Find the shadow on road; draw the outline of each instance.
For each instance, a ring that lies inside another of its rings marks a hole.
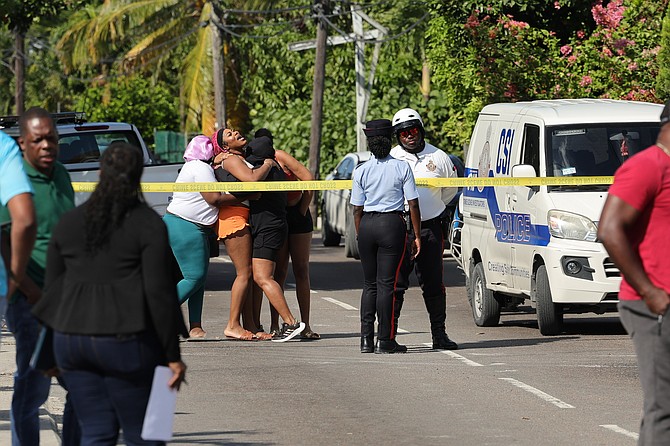
[[[209,432],[192,432],[179,434],[175,434],[170,443],[171,444],[204,445],[220,446],[227,445],[249,445],[260,446],[277,444],[263,441],[239,441],[240,435],[249,436],[253,436],[253,432],[247,431],[211,431]],[[235,436],[235,440],[223,438],[219,439],[215,439],[215,437],[232,437]]]
[[[563,332],[557,336],[566,335],[625,335],[627,334],[618,317],[619,316],[609,316],[579,317],[568,314],[564,316]],[[510,326],[534,329],[538,329],[538,325],[534,312],[523,313],[523,318],[515,319],[509,319],[510,316],[514,318],[515,314],[504,316],[504,320],[501,321],[501,326]],[[522,316],[517,313],[516,316]],[[526,313],[529,317],[525,316]]]
[[[580,338],[577,336],[553,336],[551,337],[540,337],[536,338],[514,339],[486,340],[475,342],[467,342],[459,343],[459,351],[464,350],[485,349],[496,348],[532,346],[557,342],[567,340],[574,340]]]

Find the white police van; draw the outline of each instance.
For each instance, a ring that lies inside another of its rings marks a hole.
[[[462,215],[460,258],[466,277],[466,285],[475,323],[480,326],[496,326],[499,322],[501,310],[514,310],[528,299],[536,310],[539,328],[543,336],[561,332],[564,313],[604,312],[616,311],[620,274],[596,236],[598,220],[607,194],[608,184],[590,184],[582,177],[609,176],[629,157],[655,143],[662,105],[648,103],[611,100],[577,99],[573,100],[551,100],[487,105],[480,113],[470,142],[466,160],[465,177],[510,177],[519,179],[519,185],[464,188],[459,205]],[[556,185],[528,186],[522,184],[524,178],[537,177],[560,177],[564,184]]]

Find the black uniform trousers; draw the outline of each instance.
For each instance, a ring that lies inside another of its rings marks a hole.
[[[394,312],[395,317],[394,326],[397,330],[397,323],[404,300],[404,294],[409,286],[409,278],[413,268],[415,272],[423,295],[425,305],[428,312],[431,325],[431,332],[433,337],[445,334],[446,328],[446,293],[443,281],[443,237],[441,220],[439,216],[421,223],[421,251],[414,260],[407,255],[402,264],[398,281]],[[415,234],[411,230],[407,240],[408,246],[414,242]]]
[[[365,212],[362,217],[359,228],[358,243],[359,253],[364,275],[364,286],[361,298],[361,337],[372,337],[374,333],[374,323],[376,314],[378,326],[378,340],[389,340],[394,339],[396,330],[393,326],[395,320],[394,311],[394,297],[400,266],[405,256],[407,235],[405,220],[400,212],[383,213]]]

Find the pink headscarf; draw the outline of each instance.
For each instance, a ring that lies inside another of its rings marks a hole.
[[[202,135],[198,135],[191,140],[185,150],[183,157],[185,161],[199,160],[204,161],[210,160],[214,155],[213,145],[209,137]]]

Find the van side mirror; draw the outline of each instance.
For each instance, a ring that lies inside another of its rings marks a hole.
[[[512,166],[511,176],[517,178],[533,178],[537,176],[534,168],[532,165],[524,164],[521,164]]]

